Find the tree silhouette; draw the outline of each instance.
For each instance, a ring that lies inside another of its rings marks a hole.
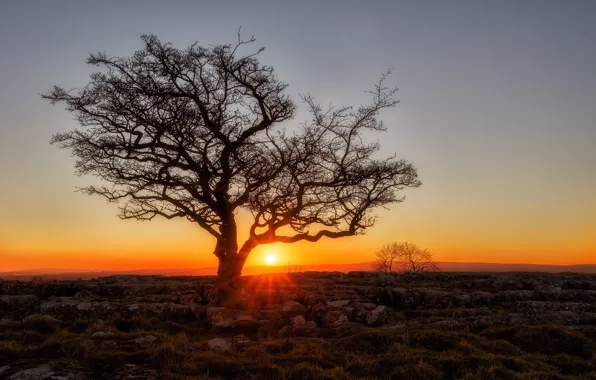
[[[83,88],[68,91],[57,86],[41,96],[54,104],[62,101],[81,125],[73,131],[55,134],[50,142],[70,151],[77,159],[75,167],[78,175],[90,174],[100,178],[107,185],[84,187],[82,191],[120,203],[120,218],[150,220],[157,216],[168,218],[184,217],[200,226],[216,238],[214,254],[219,260],[217,289],[233,289],[249,254],[257,245],[280,242],[317,241],[323,237],[336,238],[359,234],[375,223],[374,208],[403,200],[396,192],[402,188],[419,186],[416,169],[407,161],[393,158],[375,158],[380,144],[364,142],[363,131],[385,131],[382,121],[376,120],[380,110],[396,106],[395,90],[384,87],[385,74],[371,92],[372,102],[366,106],[322,109],[309,95],[302,98],[313,118],[299,126],[292,134],[278,127],[295,116],[296,105],[285,92],[288,86],[277,78],[272,67],[260,64],[258,56],[264,49],[243,56],[238,51],[255,40],[238,40],[237,44],[202,47],[196,43],[181,50],[150,35],[143,35],[144,48],[125,58],[109,57],[103,53],[91,55],[86,62],[104,69],[91,75],[90,82]],[[248,210],[253,217],[248,240],[238,245],[236,215],[240,210]]]
[[[394,242],[395,243],[387,244],[381,247],[375,254],[377,258],[376,266],[376,270],[386,272],[392,272],[394,268],[394,262],[397,262],[399,255],[398,244]]]
[[[415,244],[407,242],[400,243],[395,242],[385,245],[374,254],[377,256],[377,270],[381,271],[392,272],[397,266],[405,271],[412,272],[437,271],[439,267],[433,260],[433,255],[429,250],[421,248]]]

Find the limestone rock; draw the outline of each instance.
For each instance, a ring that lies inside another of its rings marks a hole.
[[[327,306],[337,308],[341,308],[346,306],[352,301],[348,300],[337,300],[335,301],[329,301],[327,302]]]
[[[385,306],[381,305],[370,311],[367,315],[366,320],[366,324],[372,326],[378,326],[388,324],[394,321],[393,310]]]
[[[344,311],[338,310],[331,310],[325,315],[324,320],[324,325],[327,327],[335,327],[340,324],[348,322],[348,317]]]
[[[19,371],[7,378],[9,380],[39,380],[51,378],[55,373],[48,364],[44,364],[39,366]]]
[[[222,328],[230,328],[234,327],[235,323],[236,312],[231,309],[223,307],[207,307],[207,318],[211,325],[215,327]]]
[[[92,334],[91,338],[94,339],[101,339],[110,338],[115,336],[115,334],[111,332],[101,331],[99,331]]]
[[[228,340],[221,338],[215,338],[208,341],[208,346],[211,350],[218,351],[225,351],[229,350],[232,346],[232,345]]]
[[[291,324],[294,326],[300,325],[306,323],[304,316],[300,315],[299,315],[293,318],[292,317]]]
[[[158,340],[158,338],[152,335],[145,335],[147,336],[140,337],[134,340],[135,343],[141,347],[146,348],[152,346],[154,342]]]
[[[256,343],[253,341],[245,335],[244,334],[240,334],[235,336],[232,338],[232,345],[234,349],[234,350],[239,351],[241,352],[245,350],[249,347],[254,345]]]
[[[282,314],[287,317],[293,317],[298,315],[303,314],[306,312],[306,307],[299,303],[295,301],[287,301],[283,304],[282,309]]]

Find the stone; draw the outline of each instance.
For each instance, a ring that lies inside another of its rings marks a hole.
[[[324,318],[328,311],[328,306],[327,308],[326,304],[319,303],[312,306],[309,311],[309,315],[310,319],[314,320],[318,323],[323,323]]]
[[[329,301],[327,302],[327,306],[337,308],[341,308],[346,306],[352,301],[348,300],[337,300],[335,301]]]
[[[115,336],[115,334],[111,332],[101,331],[99,331],[92,334],[91,338],[96,339],[101,339],[113,337]]]
[[[279,330],[278,335],[282,337],[314,337],[318,335],[319,329],[314,321],[308,321],[302,324],[294,325],[288,325]]]
[[[476,291],[471,293],[471,297],[472,301],[475,305],[483,305],[490,304],[494,298],[492,293],[487,292],[483,291]]]
[[[304,324],[306,321],[304,317],[305,316],[299,315],[293,318],[292,317],[291,324],[294,326]]]
[[[256,319],[250,314],[246,313],[242,313],[238,315],[233,323],[233,327],[240,332],[247,333],[251,334],[257,331],[260,326],[260,322]]]
[[[34,315],[30,315],[26,317],[23,319],[23,323],[27,324],[29,322],[43,323],[49,326],[56,327],[60,325],[60,321],[53,317],[54,316],[43,314],[36,314]]]
[[[393,310],[385,306],[381,305],[372,310],[367,314],[366,319],[366,324],[372,326],[378,326],[388,324],[394,321]]]
[[[54,315],[59,314],[71,314],[77,312],[77,305],[79,304],[79,300],[77,300],[72,297],[57,297],[40,303],[40,311],[41,313]]]
[[[9,380],[41,380],[51,378],[55,373],[48,364],[44,364],[37,367],[27,369],[19,371],[7,378]]]
[[[352,320],[359,323],[364,324],[366,323],[366,319],[370,311],[374,310],[378,305],[371,303],[356,303],[352,312],[351,317],[352,315]]]
[[[306,307],[303,305],[295,301],[287,301],[283,304],[282,309],[282,314],[287,317],[293,317],[298,315],[303,314],[306,312]]]
[[[249,347],[255,344],[255,342],[253,341],[245,335],[244,334],[240,334],[235,336],[232,338],[232,345],[234,349],[234,350],[239,351],[241,352],[245,350]]]
[[[212,350],[216,351],[220,351],[220,352],[229,350],[232,346],[232,345],[228,340],[221,338],[215,338],[208,341],[208,347]]]
[[[257,310],[259,311],[254,311],[253,313],[258,319],[272,321],[270,322],[276,323],[282,318],[280,313],[278,311],[274,310]]]
[[[84,302],[79,303],[77,306],[77,310],[82,311],[87,311],[91,310],[92,306],[93,305],[89,302],[84,301]]]
[[[323,320],[325,326],[328,327],[335,327],[340,324],[348,322],[348,317],[344,311],[338,310],[330,310],[325,316]]]
[[[135,343],[140,346],[144,348],[146,348],[152,346],[155,341],[159,339],[158,338],[152,335],[148,335],[146,336],[140,337],[134,340]]]
[[[235,325],[235,318],[236,312],[231,309],[223,307],[207,307],[207,318],[213,327],[222,328],[233,328]]]

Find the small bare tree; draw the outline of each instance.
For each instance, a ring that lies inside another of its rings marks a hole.
[[[375,253],[377,257],[377,261],[375,266],[376,270],[386,272],[392,272],[394,267],[393,268],[394,261],[396,261],[398,257],[398,245],[395,241],[393,243],[382,246],[380,250]]]
[[[406,241],[399,244],[395,242],[383,246],[380,250],[376,252],[377,260],[376,269],[382,271],[391,272],[396,268],[400,268],[404,271],[411,272],[436,271],[439,270],[438,263],[434,262],[433,255],[428,249],[423,249],[415,244]]]

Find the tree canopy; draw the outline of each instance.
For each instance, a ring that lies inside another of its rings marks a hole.
[[[51,141],[76,156],[76,174],[100,177],[105,186],[87,186],[82,191],[120,204],[120,217],[124,219],[186,218],[209,232],[217,241],[214,253],[220,260],[220,277],[223,260],[238,262],[227,276],[238,275],[248,254],[256,245],[280,242],[317,241],[323,237],[336,238],[360,234],[375,223],[374,209],[404,200],[398,190],[420,185],[414,165],[403,159],[377,157],[380,146],[377,142],[366,142],[363,133],[367,131],[384,131],[385,127],[377,117],[382,109],[394,107],[396,89],[384,87],[385,74],[370,92],[371,103],[355,107],[322,107],[309,95],[301,97],[312,117],[289,132],[281,126],[295,117],[297,107],[287,93],[287,85],[276,76],[272,67],[262,64],[259,59],[262,48],[251,54],[239,54],[254,38],[231,45],[203,46],[196,43],[182,50],[151,35],[143,35],[144,47],[129,57],[110,57],[104,53],[90,55],[87,63],[101,68],[84,88],[71,90],[55,87],[41,96],[53,103],[63,102],[81,126],[69,132],[55,134]],[[236,214],[241,210],[249,211],[253,217],[248,239],[239,246],[237,239]]]

